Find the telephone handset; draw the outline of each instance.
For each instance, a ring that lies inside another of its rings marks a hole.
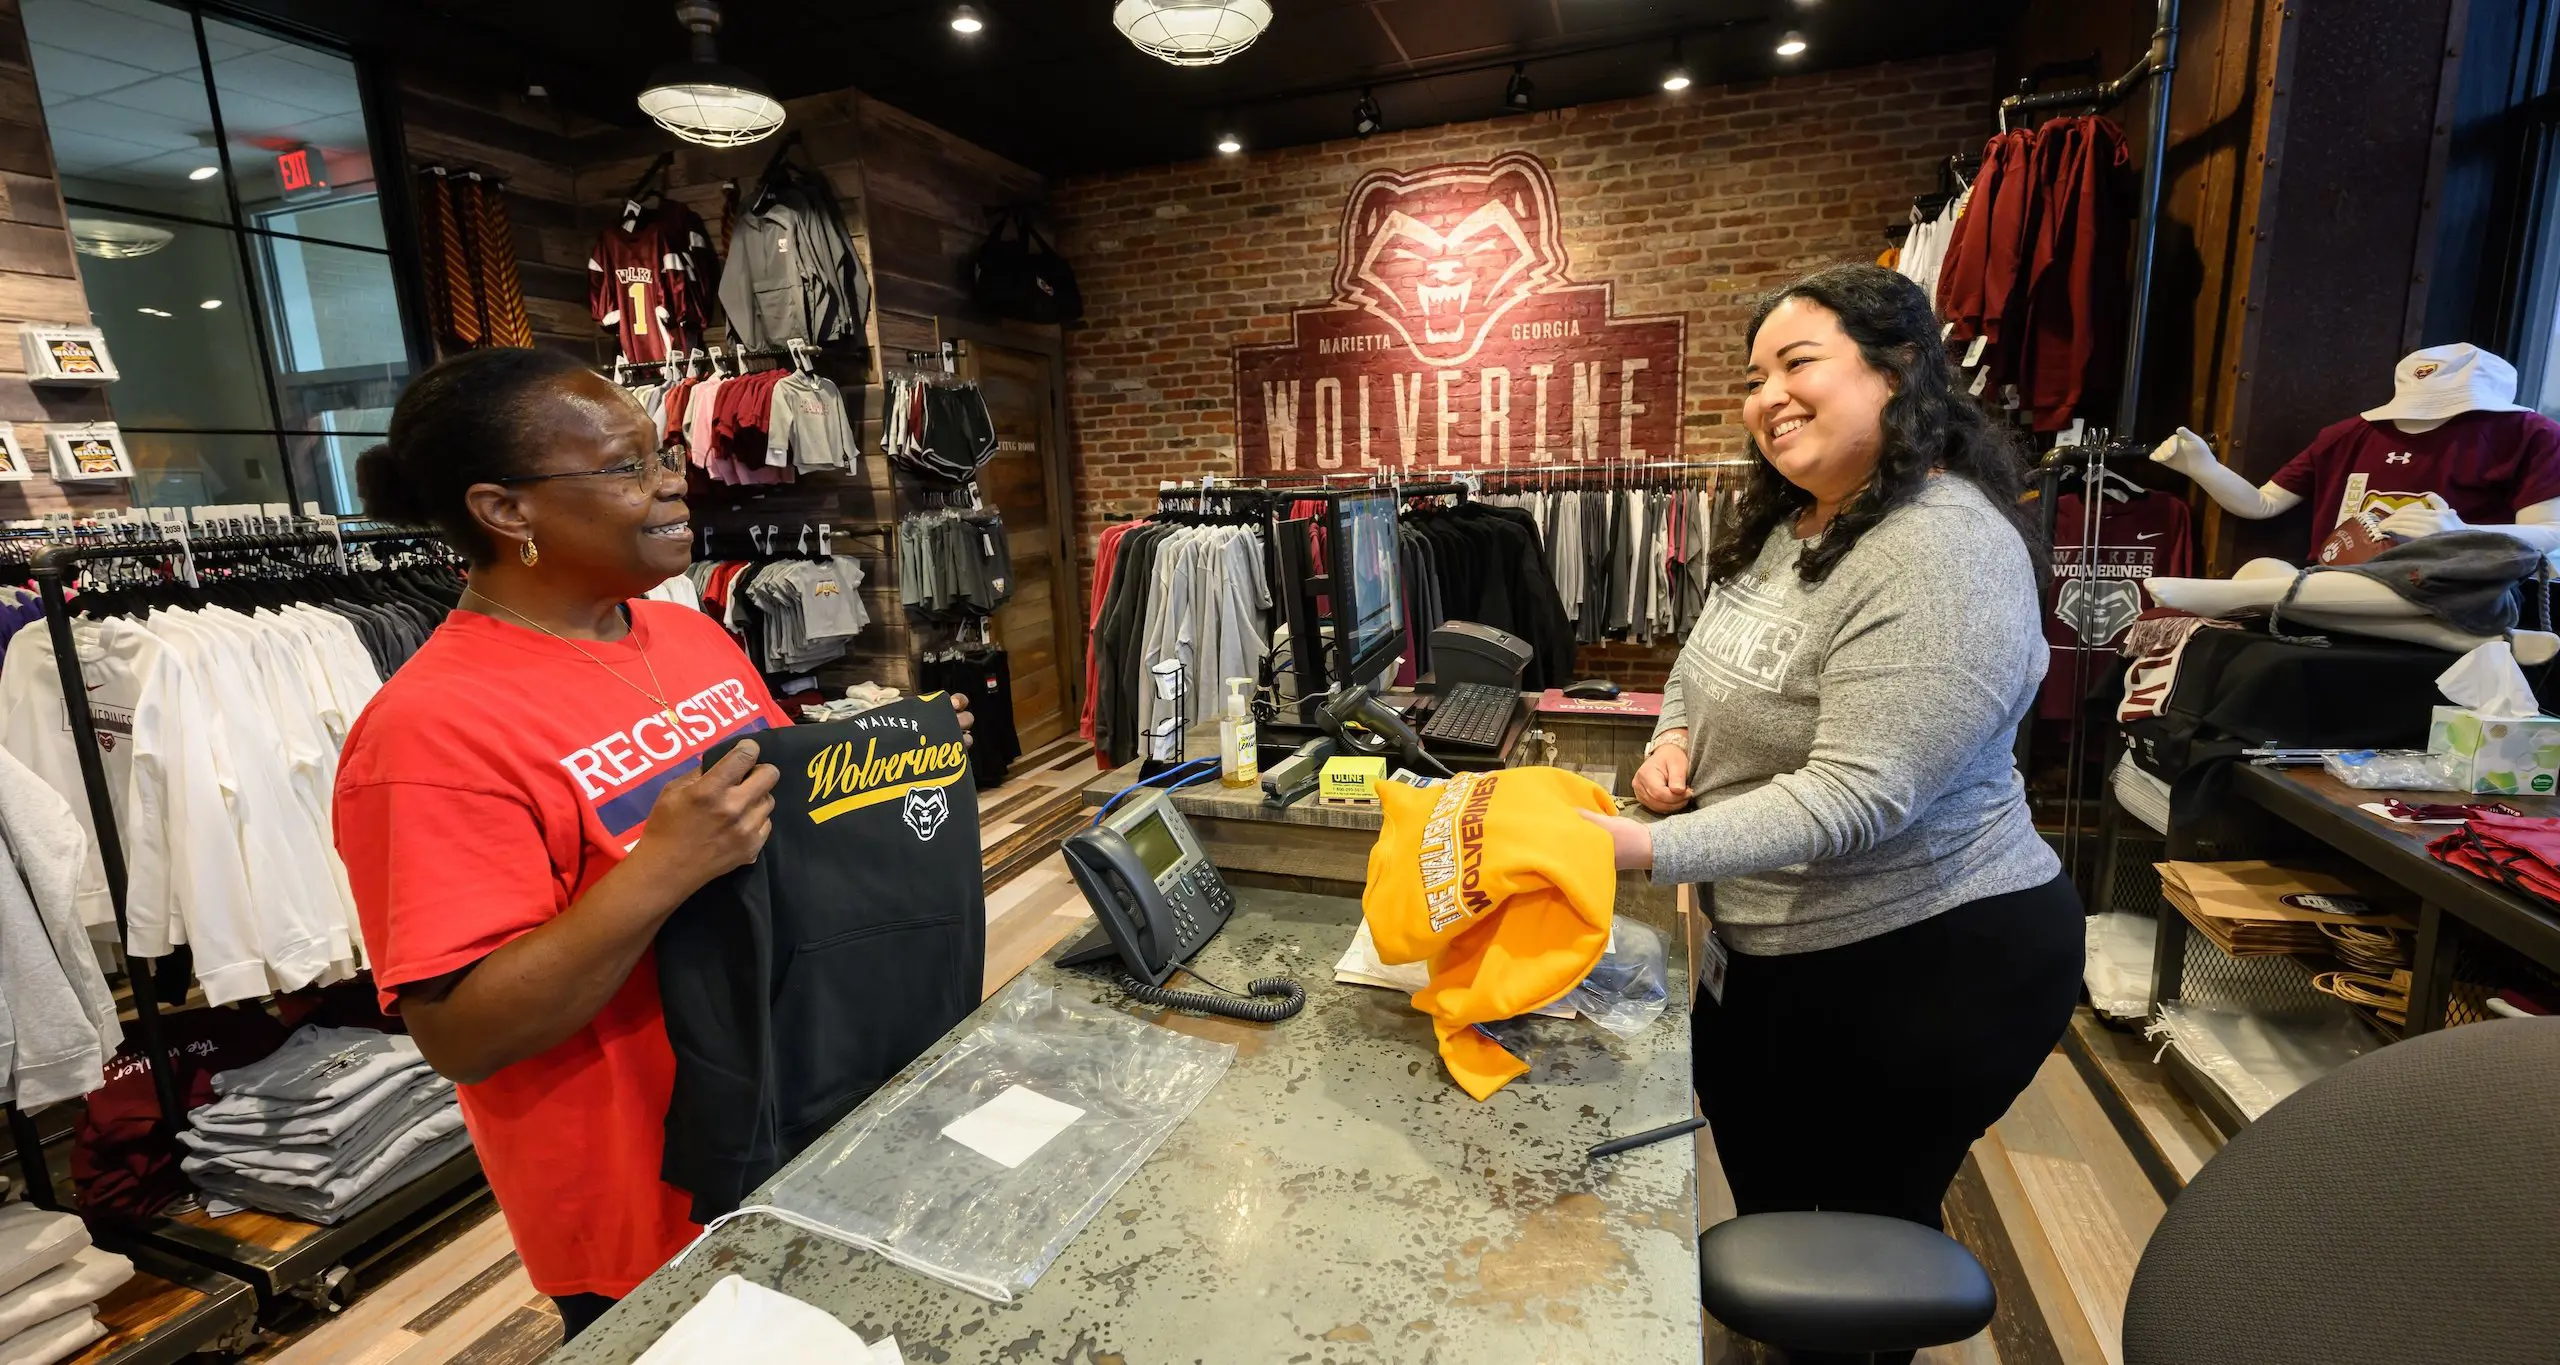
[[[1062,850],[1071,874],[1100,920],[1100,933],[1062,955],[1061,966],[1080,966],[1117,957],[1125,974],[1122,986],[1134,997],[1151,1004],[1272,1022],[1296,1014],[1303,1003],[1303,990],[1285,978],[1264,978],[1248,984],[1251,1000],[1201,991],[1167,989],[1164,983],[1222,927],[1234,909],[1234,896],[1165,792],[1147,789],[1093,826],[1066,839]]]

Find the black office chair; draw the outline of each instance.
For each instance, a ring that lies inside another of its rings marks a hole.
[[[1707,1311],[1725,1326],[1759,1342],[1793,1351],[1870,1356],[1966,1340],[1981,1332],[1996,1312],[1996,1295],[1989,1277],[1965,1247],[1934,1229],[1895,1218],[1842,1212],[1786,1212],[1745,1215],[1711,1227],[1699,1240],[1703,1299]]]
[[[2301,1089],[2234,1137],[2173,1202],[2140,1259],[2128,1299],[2123,1340],[2127,1365],[2326,1365],[2341,1361],[2540,1365],[2560,1360],[2560,1019],[2488,1021],[2431,1033],[2368,1054]]]

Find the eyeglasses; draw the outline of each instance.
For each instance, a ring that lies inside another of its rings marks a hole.
[[[559,479],[618,477],[631,480],[640,491],[648,491],[667,479],[682,481],[687,463],[687,448],[681,437],[664,444],[648,461],[628,463],[607,468],[528,476],[516,476],[492,480],[499,485],[512,486]]]

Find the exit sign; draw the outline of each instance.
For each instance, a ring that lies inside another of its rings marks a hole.
[[[310,146],[301,146],[278,153],[276,162],[279,180],[284,198],[297,198],[326,192],[325,168]]]

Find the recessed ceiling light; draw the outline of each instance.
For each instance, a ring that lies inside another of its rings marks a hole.
[[[962,4],[955,9],[950,20],[950,26],[954,31],[964,35],[973,35],[980,32],[984,27],[984,21],[972,5]]]
[[[1806,51],[1808,46],[1806,39],[1799,31],[1790,30],[1783,34],[1775,49],[1776,54],[1783,57],[1791,57],[1799,55]]]
[[[199,303],[199,308],[205,310],[214,310],[222,307],[222,301],[218,299],[207,299]]]
[[[202,181],[210,179],[220,174],[219,166],[208,165],[195,168],[190,171],[187,178],[192,181]]]
[[[1243,146],[1240,139],[1235,133],[1228,133],[1221,135],[1215,147],[1220,153],[1231,155],[1241,152]]]

